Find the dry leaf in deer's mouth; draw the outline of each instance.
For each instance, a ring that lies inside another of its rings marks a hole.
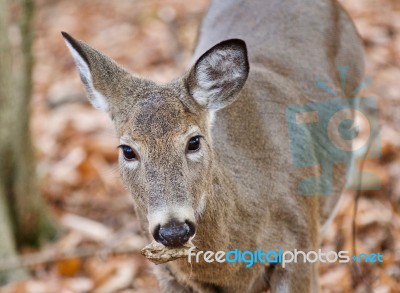
[[[151,261],[156,264],[160,264],[175,260],[180,258],[187,257],[190,249],[194,248],[196,251],[196,247],[191,243],[187,243],[182,246],[173,248],[169,248],[154,241],[148,245],[141,250],[142,255]]]

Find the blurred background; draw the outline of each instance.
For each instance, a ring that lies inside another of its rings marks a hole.
[[[131,198],[119,180],[116,147],[118,143],[107,115],[93,109],[88,103],[72,59],[59,32],[65,31],[98,49],[136,73],[158,81],[169,81],[188,68],[200,21],[209,1],[159,0],[122,0],[116,1],[94,0],[24,0],[12,1],[0,0],[0,286],[0,292],[124,292],[158,292],[157,283],[151,272],[151,265],[138,251],[148,243],[141,237]],[[366,74],[374,81],[360,94],[377,97],[382,155],[380,159],[365,161],[365,168],[379,176],[382,187],[379,191],[364,191],[358,201],[356,247],[358,252],[383,254],[384,263],[364,263],[356,270],[348,264],[320,264],[322,292],[400,292],[400,42],[400,0],[340,0],[353,19],[364,41],[366,53]],[[322,248],[328,250],[352,250],[352,228],[355,193],[346,190],[337,215],[324,238]]]

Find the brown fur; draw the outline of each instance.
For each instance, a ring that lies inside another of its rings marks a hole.
[[[193,242],[200,250],[227,251],[231,249],[250,250],[262,249],[305,250],[317,250],[320,239],[320,225],[325,223],[338,199],[345,181],[345,167],[335,167],[333,194],[328,197],[302,196],[297,193],[297,184],[303,175],[292,166],[285,112],[287,106],[327,100],[332,97],[315,87],[314,82],[319,78],[338,88],[339,83],[335,68],[339,65],[348,65],[350,69],[347,94],[359,83],[363,73],[362,49],[360,40],[348,16],[335,1],[299,0],[244,1],[243,0],[213,1],[203,21],[194,60],[214,45],[226,39],[239,38],[246,41],[250,66],[248,78],[246,73],[247,51],[237,42],[229,42],[218,48],[223,52],[229,48],[240,53],[232,55],[232,65],[242,69],[239,80],[229,84],[223,81],[215,96],[210,96],[202,102],[193,97],[201,84],[196,77],[196,70],[201,70],[200,61],[184,76],[168,84],[160,85],[133,76],[100,53],[81,42],[66,36],[67,41],[75,47],[89,66],[95,88],[105,97],[118,134],[132,144],[140,145],[140,165],[135,171],[121,165],[122,178],[134,197],[137,212],[147,232],[149,228],[148,215],[171,206],[189,207],[194,211],[199,208],[202,194],[205,194],[205,210],[195,215],[196,235]],[[290,264],[284,269],[278,265],[268,267],[258,264],[247,270],[243,264],[197,263],[189,264],[186,258],[156,267],[163,292],[259,292],[268,288],[275,292],[318,292],[317,265],[309,263]],[[202,158],[197,162],[192,161],[184,154],[188,137],[183,136],[188,129],[197,126],[196,134],[202,135]],[[216,72],[208,70],[208,77],[219,80],[227,74],[218,70],[222,65],[218,65]],[[217,109],[214,125],[211,127],[211,113]],[[306,171],[312,175],[319,175],[316,168]]]

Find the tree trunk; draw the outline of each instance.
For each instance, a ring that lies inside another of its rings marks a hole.
[[[29,126],[30,114],[30,102],[32,87],[32,71],[33,61],[31,48],[32,42],[32,32],[33,0],[22,0],[16,1],[0,0],[0,206],[0,233],[1,237],[0,252],[0,257],[15,255],[16,247],[23,245],[38,245],[44,240],[54,235],[55,229],[50,220],[40,196],[35,175],[35,166],[34,151],[32,146]],[[11,19],[11,11],[13,11],[13,19]]]

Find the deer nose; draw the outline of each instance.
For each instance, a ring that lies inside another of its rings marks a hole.
[[[176,247],[181,246],[187,242],[195,233],[195,226],[192,222],[188,221],[183,222],[174,221],[174,220],[162,226],[157,226],[154,232],[153,236],[156,241],[168,247]]]

